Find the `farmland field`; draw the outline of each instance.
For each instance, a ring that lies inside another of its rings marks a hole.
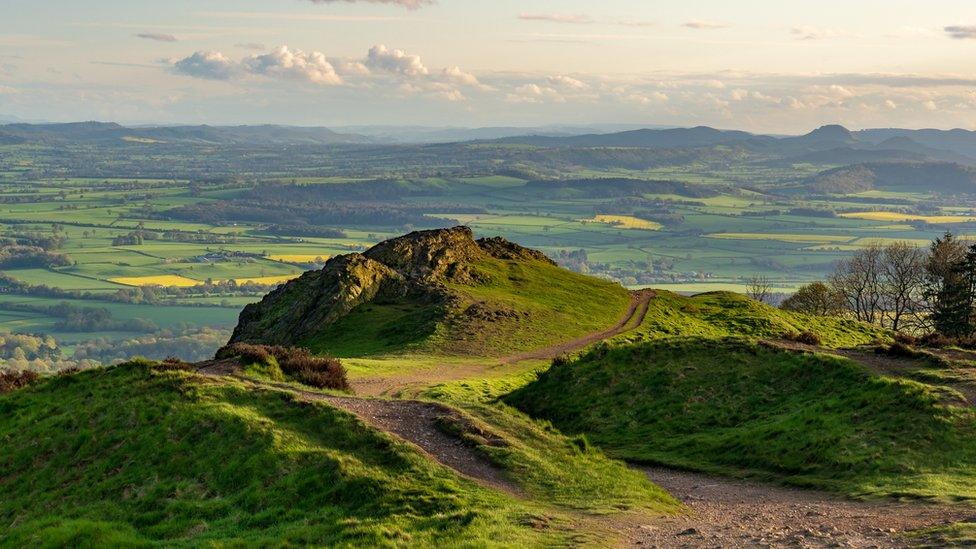
[[[619,282],[630,288],[661,287],[687,293],[746,289],[749,277],[766,275],[776,292],[787,294],[803,283],[824,277],[837,261],[868,245],[904,241],[923,246],[949,229],[965,238],[976,234],[976,203],[962,195],[951,198],[900,188],[882,188],[845,194],[796,192],[798,183],[832,165],[772,165],[737,160],[634,167],[587,165],[531,160],[544,149],[484,143],[425,149],[389,149],[386,157],[368,148],[246,148],[127,141],[123,144],[39,146],[0,145],[0,234],[9,244],[39,246],[51,255],[43,261],[0,266],[6,284],[0,303],[0,331],[54,334],[67,350],[94,341],[110,343],[137,338],[169,339],[207,329],[227,336],[243,306],[331,257],[361,251],[378,242],[411,230],[466,224],[479,236],[499,236],[542,251],[567,268]],[[82,326],[72,319],[106,317]],[[521,167],[502,171],[499,163]]]

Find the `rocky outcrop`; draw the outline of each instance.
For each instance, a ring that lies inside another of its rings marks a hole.
[[[363,304],[409,302],[442,309],[445,317],[451,309],[460,306],[460,301],[449,285],[478,283],[481,276],[476,267],[478,260],[495,259],[518,261],[551,261],[539,252],[522,247],[500,238],[474,240],[472,232],[467,226],[448,229],[419,231],[383,242],[361,254],[350,254],[333,258],[320,270],[310,272],[277,288],[258,303],[249,305],[243,310],[230,342],[294,345],[300,345]],[[478,309],[472,312],[482,316],[490,313]]]

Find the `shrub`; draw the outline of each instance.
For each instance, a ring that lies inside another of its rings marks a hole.
[[[925,335],[921,339],[921,343],[927,347],[940,348],[948,347],[956,344],[956,341],[938,332],[934,332]]]
[[[903,343],[897,341],[888,346],[882,346],[876,347],[875,352],[878,354],[882,354],[893,357],[902,358],[914,358],[918,357],[920,353],[913,348]]]
[[[283,372],[301,383],[318,388],[341,390],[350,390],[345,369],[340,360],[334,357],[314,356],[307,348],[257,345],[242,343],[235,343],[217,350],[216,359],[237,358],[244,362],[270,364],[272,357]]]
[[[915,346],[919,344],[919,339],[909,334],[901,332],[896,332],[894,336],[895,342],[905,345],[910,346]]]
[[[35,383],[41,377],[35,372],[26,370],[18,372],[4,370],[0,370],[0,394],[8,393]]]
[[[820,346],[822,343],[820,336],[815,333],[808,331],[797,333],[795,332],[786,334],[784,338],[788,340],[803,344],[815,346]]]

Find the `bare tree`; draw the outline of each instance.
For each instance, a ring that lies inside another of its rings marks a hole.
[[[923,310],[926,254],[916,246],[907,242],[896,242],[884,247],[880,260],[880,284],[882,316],[888,322],[881,321],[895,331],[916,325]]]
[[[762,303],[769,303],[772,293],[772,286],[768,278],[763,275],[754,275],[749,280],[747,292],[748,297]]]
[[[876,244],[872,244],[858,252],[852,257],[839,262],[834,272],[829,278],[830,284],[843,296],[848,308],[854,315],[857,320],[873,323],[879,323],[881,319],[882,307],[880,272],[883,253],[881,246]]]

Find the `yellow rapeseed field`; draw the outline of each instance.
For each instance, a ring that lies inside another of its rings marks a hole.
[[[840,217],[877,221],[924,221],[930,223],[940,224],[963,223],[976,221],[976,217],[972,216],[928,216],[893,212],[874,211],[870,212],[853,212],[840,214]]]
[[[126,277],[119,277],[108,279],[112,282],[129,286],[150,286],[154,285],[170,287],[192,287],[202,284],[202,282],[188,278],[176,275],[158,275],[154,276]]]
[[[659,230],[663,227],[659,223],[631,216],[619,215],[597,215],[590,219],[586,219],[580,220],[586,222],[596,222],[613,225],[621,228],[630,229]]]
[[[248,278],[240,278],[234,279],[237,284],[241,285],[250,282],[258,284],[266,285],[279,284],[296,278],[300,276],[300,274],[294,274],[292,275],[286,275],[272,276]]]

